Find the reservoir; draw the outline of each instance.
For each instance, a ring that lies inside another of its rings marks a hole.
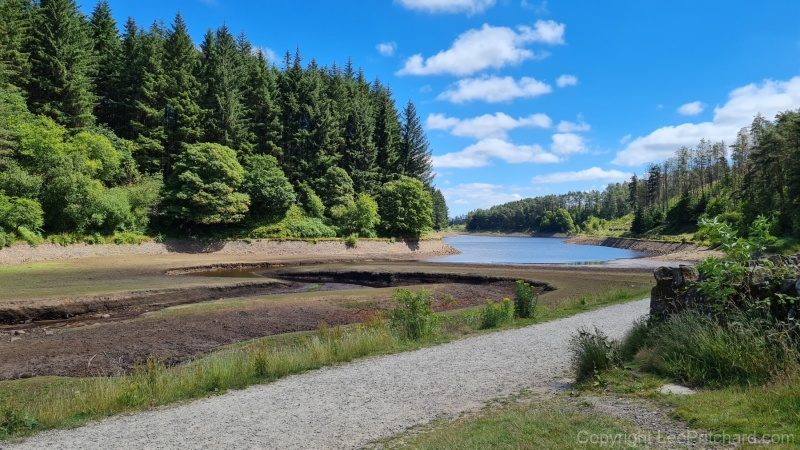
[[[564,244],[565,239],[560,238],[501,237],[489,236],[462,235],[442,239],[448,244],[462,252],[461,254],[438,258],[431,261],[438,262],[487,263],[492,264],[599,264],[613,260],[644,257],[649,254],[629,250],[598,246]]]

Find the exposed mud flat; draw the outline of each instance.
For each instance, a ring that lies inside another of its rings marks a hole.
[[[0,332],[0,380],[52,375],[61,376],[103,376],[131,373],[136,363],[153,356],[161,358],[169,365],[179,363],[194,355],[205,353],[221,346],[261,337],[316,329],[322,321],[330,325],[356,323],[364,320],[365,316],[392,307],[391,292],[361,289],[342,295],[325,291],[325,285],[296,285],[296,291],[308,293],[289,300],[286,295],[259,297],[226,305],[224,301],[207,303],[208,308],[183,312],[182,308],[198,306],[188,305],[162,311],[139,310],[139,317],[130,318],[136,312],[129,309],[117,311],[105,318],[93,316],[82,321],[79,327],[70,326],[70,322],[49,323],[44,327],[34,322],[24,335],[16,335],[7,328]],[[481,305],[489,298],[497,299],[513,296],[514,286],[512,282],[484,285],[451,284],[432,286],[437,300],[433,309],[441,311]],[[360,287],[345,284],[336,288],[358,289]],[[454,301],[441,300],[444,294],[454,297]]]

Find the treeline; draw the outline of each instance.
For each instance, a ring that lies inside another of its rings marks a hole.
[[[579,192],[526,199],[471,212],[466,217],[466,226],[469,231],[488,230],[590,231],[603,227],[602,220],[614,220],[633,212],[633,219],[630,231],[634,234],[674,234],[694,231],[701,216],[717,217],[743,231],[760,215],[774,217],[772,233],[784,235],[800,232],[800,111],[786,111],[778,114],[772,122],[757,114],[751,126],[740,129],[732,145],[703,140],[695,147],[682,147],[670,158],[659,164],[651,164],[641,177],[634,175],[630,182],[611,184],[603,191]]]
[[[466,230],[471,231],[491,230],[522,231],[536,230],[546,232],[576,232],[578,225],[589,228],[600,226],[601,220],[611,220],[630,213],[631,207],[628,201],[628,183],[609,184],[603,191],[594,190],[586,192],[578,191],[560,195],[550,195],[525,199],[470,212],[466,217]]]
[[[636,211],[631,231],[635,233],[643,233],[653,229],[669,233],[693,231],[699,218],[704,215],[716,217],[744,231],[760,215],[774,217],[772,233],[785,235],[800,232],[800,133],[800,111],[780,112],[772,122],[757,114],[750,126],[739,130],[732,146],[722,142],[713,143],[703,140],[694,148],[682,148],[676,151],[675,156],[659,164],[652,164],[641,179],[634,178],[631,182],[630,202]]]
[[[370,82],[353,64],[321,66],[314,60],[304,64],[299,51],[285,55],[280,69],[242,33],[234,36],[226,26],[207,31],[197,46],[179,12],[170,26],[157,21],[145,28],[130,17],[120,31],[106,0],[98,3],[90,17],[83,16],[74,0],[0,0],[0,227],[23,238],[26,233],[108,234],[122,231],[244,233],[250,230],[259,237],[318,237],[344,235],[417,236],[431,228],[447,227],[447,207],[441,193],[434,187],[429,144],[412,101],[398,109],[390,88],[377,79]]]

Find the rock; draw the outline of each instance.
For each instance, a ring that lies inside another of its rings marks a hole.
[[[49,330],[45,330],[45,335],[47,336],[51,336],[55,333],[53,331]]]
[[[673,384],[667,384],[662,386],[659,391],[664,394],[687,395],[691,395],[696,393],[696,391],[690,388],[684,386]]]
[[[26,332],[22,330],[15,330],[13,333],[14,335],[18,335],[17,336],[26,334]]]
[[[102,317],[100,318],[104,318],[104,319],[112,317],[108,314],[104,314],[100,316]]]
[[[18,341],[16,340],[21,340],[21,338],[19,337],[12,337],[11,340],[11,342]]]
[[[32,320],[30,319],[28,319],[24,321],[24,324],[31,324],[32,322]]]

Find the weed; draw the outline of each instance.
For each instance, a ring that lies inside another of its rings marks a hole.
[[[570,341],[569,348],[572,355],[572,367],[575,373],[577,383],[584,382],[595,377],[599,374],[612,368],[621,366],[622,362],[620,356],[618,343],[609,339],[603,332],[595,328],[594,332],[584,329],[578,330],[578,334],[574,335]]]
[[[392,297],[397,306],[391,311],[391,322],[392,328],[396,330],[404,337],[411,340],[418,340],[433,333],[438,318],[431,308],[434,300],[431,291],[424,289],[414,292],[406,289],[398,288],[394,290]]]
[[[516,317],[523,318],[530,318],[534,317],[536,308],[538,304],[538,295],[535,290],[530,284],[520,280],[516,281],[514,308],[514,313]]]
[[[16,409],[5,409],[0,412],[1,421],[0,419],[0,436],[5,435],[13,435],[25,431],[32,430],[37,425],[38,421],[30,417],[27,412],[24,413]]]
[[[480,328],[483,329],[495,328],[512,322],[514,315],[514,306],[510,299],[506,298],[496,304],[487,298],[485,310],[483,312]]]
[[[347,247],[354,248],[358,247],[358,236],[355,232],[345,238],[344,241]]]

